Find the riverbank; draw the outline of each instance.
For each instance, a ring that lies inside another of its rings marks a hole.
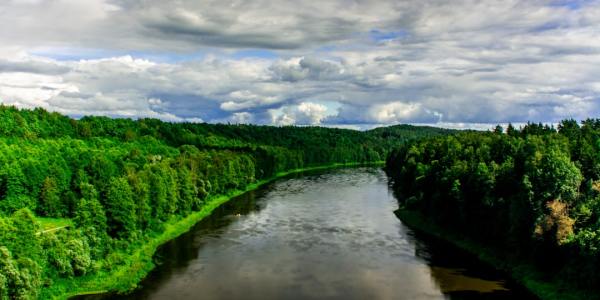
[[[268,179],[259,181],[246,187],[245,189],[232,191],[228,194],[211,197],[200,211],[191,214],[184,218],[170,221],[165,224],[165,230],[159,234],[151,237],[143,243],[133,244],[130,249],[130,254],[120,259],[126,262],[110,272],[100,271],[94,274],[70,279],[61,279],[54,282],[42,290],[39,298],[46,299],[66,299],[76,296],[112,292],[123,293],[134,289],[141,280],[154,268],[153,255],[160,246],[188,231],[197,223],[209,215],[218,207],[224,203],[242,194],[256,189],[277,179],[293,174],[309,171],[349,167],[368,166],[382,166],[384,161],[367,163],[339,163],[292,170],[279,173]]]
[[[592,291],[584,291],[569,287],[555,280],[551,282],[544,278],[544,274],[537,270],[534,266],[524,263],[519,263],[508,261],[497,255],[493,249],[480,244],[457,233],[441,227],[427,220],[423,215],[418,212],[402,209],[398,209],[395,213],[404,224],[416,231],[421,232],[447,242],[477,257],[482,261],[497,269],[507,273],[516,281],[525,287],[541,299],[546,299],[550,300],[557,299],[565,300],[588,299],[600,299],[600,295]]]

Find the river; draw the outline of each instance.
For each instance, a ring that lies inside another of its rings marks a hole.
[[[348,168],[302,174],[278,180],[261,188],[238,197],[225,204],[187,233],[161,247],[155,256],[159,264],[132,294],[122,296],[110,295],[84,297],[90,299],[302,299],[534,299],[532,295],[500,273],[479,262],[472,257],[447,244],[416,233],[402,224],[393,213],[398,206],[384,172],[377,168]]]

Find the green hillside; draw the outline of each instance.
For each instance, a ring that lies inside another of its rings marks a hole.
[[[13,107],[0,106],[0,298],[52,298],[99,290],[128,290],[153,266],[150,259],[157,246],[187,229],[234,193],[245,190],[287,171],[337,164],[381,162],[390,150],[409,140],[448,133],[452,131],[428,127],[397,126],[364,132],[351,130],[316,127],[280,127],[244,125],[169,123],[154,119],[131,120],[102,117],[87,117],[77,120],[41,109],[19,110]]]

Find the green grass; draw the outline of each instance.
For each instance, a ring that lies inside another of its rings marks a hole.
[[[73,223],[71,219],[65,218],[37,218],[37,220],[40,224],[40,229],[41,232],[54,230],[57,229],[69,227],[73,225]]]
[[[426,219],[421,213],[404,209],[400,209],[395,212],[399,219],[406,225],[415,230],[448,242],[465,251],[474,255],[484,262],[510,275],[513,279],[521,284],[541,299],[555,300],[554,299],[568,300],[585,299],[589,300],[596,299],[600,299],[600,295],[595,291],[589,291],[577,289],[573,287],[567,286],[562,282],[555,279],[549,281],[546,276],[532,265],[525,262],[521,262],[507,261],[493,249],[483,245],[465,237],[459,233],[440,227]]]
[[[72,278],[61,278],[53,282],[47,287],[43,288],[40,294],[40,299],[65,299],[78,295],[96,294],[109,292],[124,293],[136,288],[138,284],[154,267],[153,256],[159,246],[183,234],[204,218],[210,215],[217,207],[235,197],[259,187],[276,179],[299,172],[366,165],[362,163],[340,163],[292,170],[278,173],[274,177],[248,185],[245,189],[233,191],[225,195],[211,197],[200,211],[191,214],[184,218],[171,220],[166,223],[163,231],[145,242],[139,242],[130,246],[123,265],[119,265],[110,272],[102,271],[89,275]],[[381,166],[385,162],[374,162],[367,164]]]

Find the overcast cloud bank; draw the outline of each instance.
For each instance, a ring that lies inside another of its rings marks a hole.
[[[600,3],[596,1],[345,1],[208,1],[11,0],[0,3],[0,18],[5,26],[0,27],[0,102],[21,107],[40,107],[74,116],[91,114],[128,117],[153,117],[174,121],[343,126],[360,128],[399,123],[425,123],[448,127],[484,127],[492,123],[553,122],[566,118],[582,119],[599,116],[600,109]]]

